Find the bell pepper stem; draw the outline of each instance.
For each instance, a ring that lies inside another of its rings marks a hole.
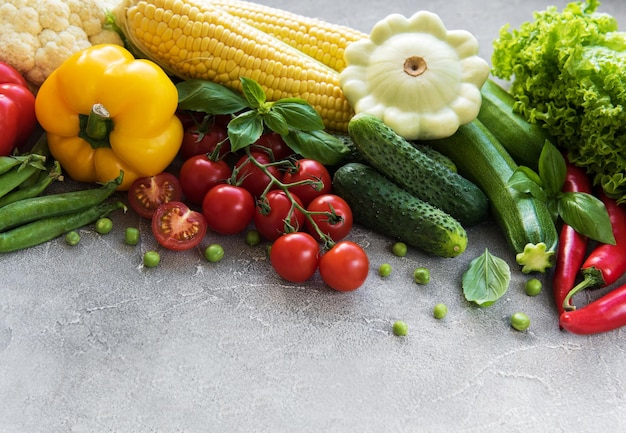
[[[86,128],[86,134],[90,137],[99,140],[106,138],[109,132],[109,128],[108,124],[110,120],[110,114],[102,104],[97,103],[92,106],[91,112],[88,117]]]

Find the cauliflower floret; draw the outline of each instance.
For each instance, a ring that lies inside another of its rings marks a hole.
[[[66,59],[74,53],[95,44],[108,43],[124,45],[118,33],[113,30],[103,28],[106,21],[106,9],[112,9],[119,0],[5,0],[0,6],[0,60],[13,66],[35,87],[39,87],[47,77]]]

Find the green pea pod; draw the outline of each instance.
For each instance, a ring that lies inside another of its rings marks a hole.
[[[40,219],[59,215],[70,214],[93,206],[99,204],[112,195],[123,179],[123,173],[115,179],[108,182],[99,188],[88,189],[40,196],[20,200],[2,207],[0,207],[0,232]]]
[[[118,209],[125,209],[125,206],[120,202],[114,203],[102,203],[71,214],[61,215],[40,219],[5,232],[0,233],[0,253],[11,252],[35,246],[49,241],[63,235],[68,232],[85,226],[92,223]]]
[[[28,186],[22,188],[21,186],[5,195],[6,196],[0,198],[0,208],[15,202],[29,198],[36,197],[42,194],[52,182],[62,178],[62,173],[60,165],[57,161],[55,161],[50,172],[43,172],[38,174],[36,182]]]

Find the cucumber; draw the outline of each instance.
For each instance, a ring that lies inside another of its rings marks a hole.
[[[353,162],[340,167],[333,176],[333,191],[350,205],[355,222],[373,231],[401,241],[428,254],[443,257],[456,257],[465,251],[468,241],[466,231],[458,221],[441,210],[405,191],[372,167],[361,163]]]
[[[455,163],[460,173],[475,183],[485,192],[489,199],[491,214],[505,236],[510,247],[517,253],[523,253],[527,244],[545,243],[548,252],[555,250],[558,239],[557,230],[546,203],[512,189],[507,184],[517,165],[511,156],[490,130],[477,119],[472,122],[461,126],[453,136],[427,142],[434,148],[451,158]]]
[[[477,185],[440,163],[429,157],[396,133],[378,117],[368,113],[358,113],[349,121],[348,131],[358,150],[367,162],[399,186],[418,198],[444,211],[460,222],[466,228],[485,221],[488,216],[488,201],[486,196]]]
[[[490,130],[518,165],[524,165],[536,171],[540,154],[546,140],[553,141],[547,131],[538,123],[530,123],[520,114],[513,111],[515,100],[513,96],[493,80],[488,79],[481,89],[482,99],[481,108],[478,115],[478,120]]]

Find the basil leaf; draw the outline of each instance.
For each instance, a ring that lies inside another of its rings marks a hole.
[[[236,113],[248,107],[246,100],[238,93],[220,84],[210,81],[195,79],[178,82],[176,85],[178,92],[178,109],[202,112],[215,115],[228,114]]]
[[[268,112],[262,115],[263,120],[266,127],[280,135],[285,135],[289,133],[289,127],[287,122],[283,116],[279,113],[272,110],[269,110]]]
[[[547,198],[545,190],[541,187],[541,180],[537,174],[530,168],[523,166],[518,166],[515,170],[507,182],[507,186],[516,190],[524,194],[528,194],[542,201],[546,202]]]
[[[344,157],[350,154],[350,150],[343,141],[333,135],[328,133],[323,130],[305,131],[290,130],[289,134],[283,136],[285,143],[295,152],[306,158],[314,159],[325,165],[335,165],[342,161]]]
[[[590,194],[581,192],[566,192],[561,195],[558,201],[558,205],[559,213],[564,223],[570,226],[579,233],[589,238],[605,244],[615,244],[615,240],[609,215],[602,201]]]
[[[290,129],[305,131],[319,130],[324,129],[324,124],[322,119],[318,112],[309,104],[304,100],[297,98],[285,98],[277,101],[272,104],[271,111],[279,113],[286,121]]]
[[[556,147],[546,140],[541,152],[538,164],[539,175],[542,180],[545,193],[551,197],[558,195],[561,191],[565,181],[567,169],[565,159],[561,153]]]
[[[262,106],[266,101],[266,95],[263,89],[259,83],[249,78],[245,77],[239,77],[242,84],[242,92],[245,99],[247,100],[250,107],[256,109]]]
[[[465,298],[469,301],[477,304],[480,306],[490,306],[506,293],[510,284],[511,274],[509,266],[504,260],[489,253],[487,248],[484,253],[471,261],[468,268],[462,278],[462,285]]]
[[[247,146],[257,141],[263,133],[263,123],[262,118],[256,111],[252,110],[253,111],[247,111],[233,118],[228,125],[228,135],[232,151],[234,152]]]

